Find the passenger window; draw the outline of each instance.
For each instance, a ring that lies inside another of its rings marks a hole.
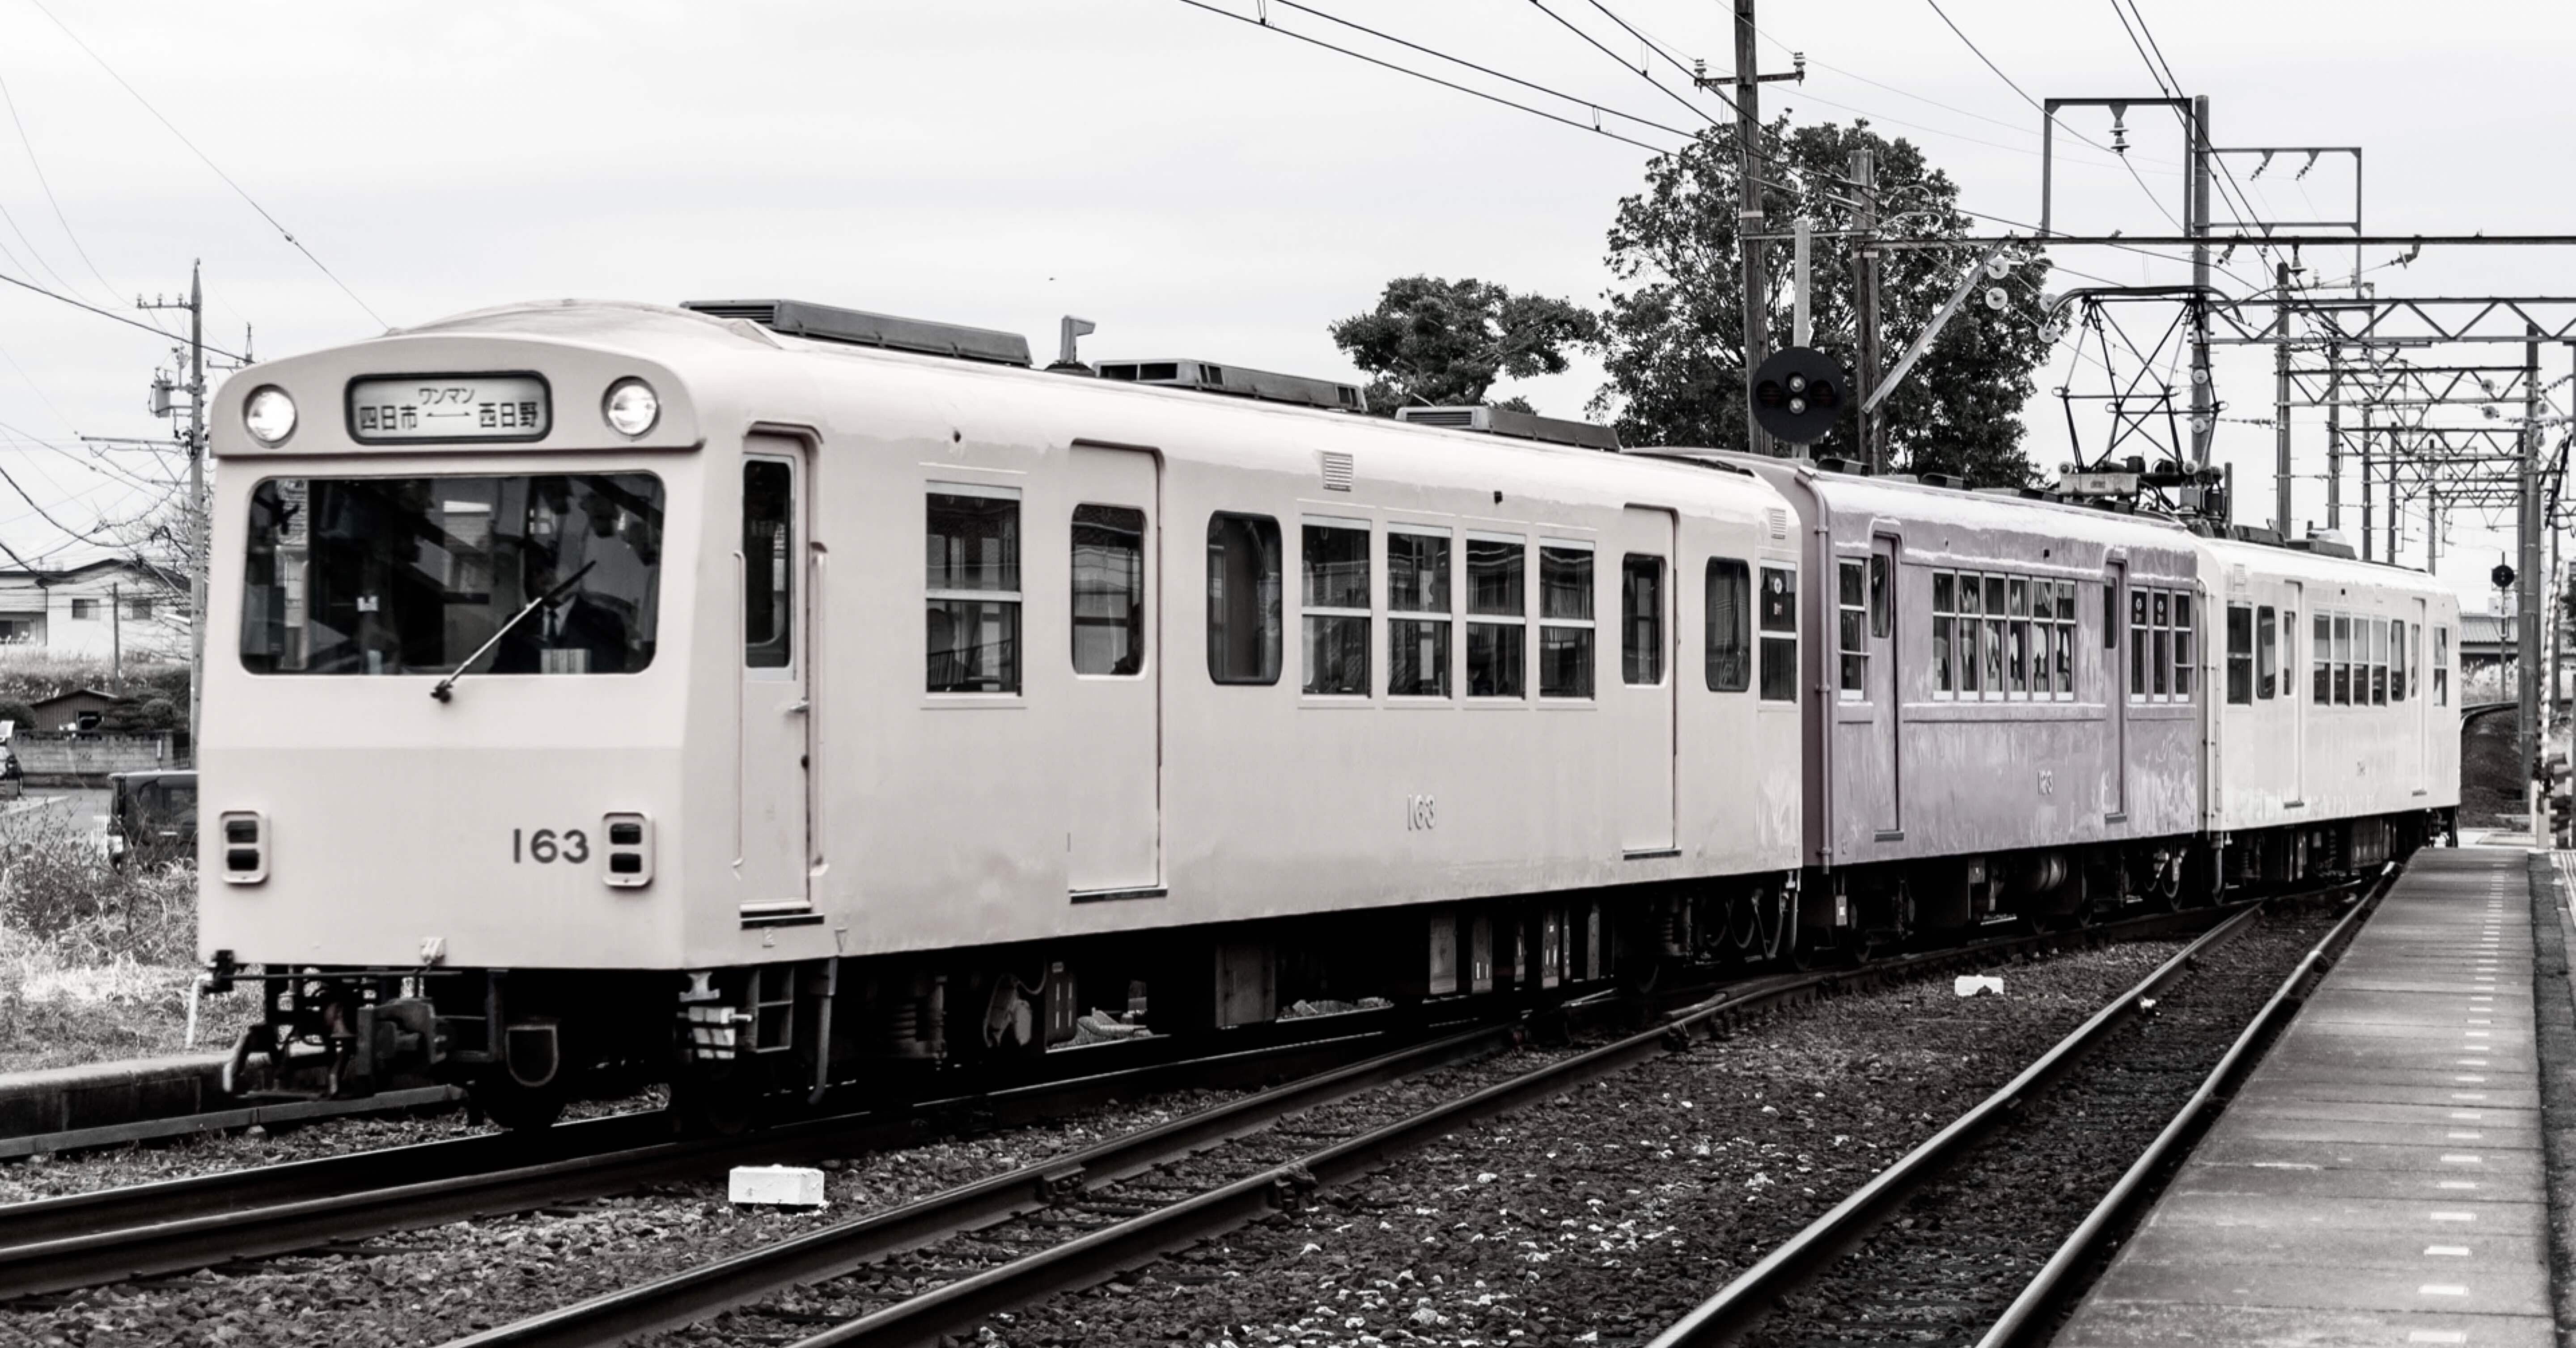
[[[1134,675],[1142,673],[1145,649],[1143,511],[1125,507],[1081,504],[1073,511],[1071,533],[1071,650],[1074,673],[1089,675]]]
[[[1281,534],[1276,520],[1269,517],[1219,513],[1211,515],[1207,538],[1207,655],[1210,678],[1217,684],[1272,685],[1279,679],[1283,641],[1283,571]]]
[[[1745,562],[1712,557],[1706,566],[1706,634],[1705,679],[1710,692],[1741,692],[1749,689],[1752,664],[1750,606],[1750,574]]]
[[[1869,601],[1872,637],[1885,639],[1891,631],[1891,607],[1889,559],[1885,554],[1873,554],[1869,560]]]
[[[2148,671],[2152,641],[2149,614],[2149,592],[2133,586],[2130,590],[2130,674],[2128,694],[2131,701],[2146,701],[2149,691]]]
[[[2055,682],[2056,694],[2062,700],[2071,700],[2075,694],[2072,653],[2077,639],[2077,603],[2076,582],[2061,580],[2056,583],[2057,605],[2056,678]]]
[[[2390,634],[2387,620],[2373,619],[2371,623],[2371,674],[2372,680],[2371,699],[2372,705],[2386,705],[2389,700],[2389,678]]]
[[[1662,683],[1665,647],[1663,586],[1664,560],[1657,556],[1627,553],[1622,565],[1623,682],[1633,686],[1650,686]]]
[[[2434,629],[2432,672],[2435,705],[2440,706],[2449,706],[2449,651],[2451,631],[2447,626]]]
[[[1310,695],[1365,695],[1369,692],[1370,532],[1365,525],[1309,521],[1302,528],[1302,590],[1304,665],[1303,692]]]
[[[1957,579],[1958,626],[1957,659],[1961,698],[1980,697],[1988,682],[1983,677],[1982,632],[1982,581],[1973,573],[1961,573]]]
[[[2257,608],[2255,626],[2256,663],[2255,678],[2257,699],[2266,701],[2275,699],[2278,680],[2278,613],[2270,605]]]
[[[2151,691],[2156,700],[2168,700],[2171,695],[2171,673],[2173,666],[2171,639],[2172,630],[2171,597],[2167,592],[2154,591],[2150,593],[2151,609]]]
[[[2310,659],[2312,670],[2312,700],[2316,705],[2329,706],[2333,704],[2334,665],[2333,618],[2329,612],[2319,611],[2312,614]]]
[[[2226,701],[2230,704],[2250,705],[2254,699],[2255,672],[2254,633],[2254,612],[2249,606],[2231,604],[2226,609],[2227,669]]]
[[[789,665],[792,656],[793,596],[794,587],[793,480],[791,464],[781,460],[749,459],[743,469],[743,619],[746,667],[779,668]]]
[[[1594,611],[1593,554],[1589,545],[1546,543],[1541,546],[1541,697],[1587,699],[1594,695]]]
[[[2006,578],[1996,575],[1983,576],[1984,611],[1984,686],[1988,697],[1999,699],[2006,697],[2006,645]]]
[[[2402,620],[2392,620],[2390,627],[2391,648],[2390,653],[2389,700],[2393,703],[2405,702],[2410,682],[2408,676],[2408,663],[2407,626]]]
[[[1948,572],[1935,572],[1932,579],[1933,597],[1931,627],[1931,645],[1934,698],[1955,698],[1959,690],[1954,657],[1954,648],[1957,626],[1957,588],[1955,574]]]
[[[2351,620],[2348,615],[2336,614],[2332,620],[2332,634],[2333,704],[2348,705],[2352,702],[2352,643]]]
[[[1018,643],[1021,619],[1018,499],[952,488],[929,493],[927,500],[927,690],[944,693],[1018,693],[1021,689]]]
[[[1451,586],[1450,539],[1448,535],[1393,528],[1388,533],[1388,628],[1390,663],[1388,693],[1397,696],[1446,697],[1450,694]]]
[[[2196,627],[2191,596],[2178,593],[2172,596],[2172,628],[2171,641],[2173,665],[2172,692],[2175,700],[2189,702],[2194,697],[2196,662]]]
[[[1862,559],[1842,559],[1838,566],[1837,618],[1840,697],[1844,700],[1859,700],[1865,696],[1868,652],[1865,563]]]
[[[2030,655],[2032,650],[2029,599],[2029,581],[2015,576],[2006,581],[2006,676],[2009,695],[2017,700],[2028,696],[2031,690],[2030,671]]]
[[[2279,619],[2278,696],[2285,700],[2295,700],[2298,691],[2297,674],[2296,638],[2298,631],[2298,616],[2295,610],[2283,609]]]
[[[1520,537],[1480,537],[1471,535],[1466,545],[1467,560],[1466,691],[1469,697],[1525,698],[1526,612],[1525,576],[1527,547]]]
[[[1798,670],[1795,573],[1787,569],[1765,566],[1761,570],[1759,698],[1766,701],[1796,702],[1797,698]]]

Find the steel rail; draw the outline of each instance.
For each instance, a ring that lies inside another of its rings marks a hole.
[[[2210,930],[2111,1001],[1999,1089],[1871,1179],[1650,1341],[1649,1348],[1700,1348],[1737,1339],[1770,1313],[1779,1297],[1861,1241],[1895,1206],[2015,1113],[2027,1098],[2043,1089],[2117,1028],[2139,1015],[2142,1003],[2182,976],[2200,953],[2247,930],[2262,904],[2246,906]]]
[[[2197,909],[2124,920],[2078,931],[2015,936],[1900,957],[1856,969],[1762,976],[1669,1015],[1659,1024],[1224,1186],[946,1285],[809,1338],[798,1346],[915,1344],[968,1328],[994,1313],[1095,1282],[1154,1257],[1238,1227],[1271,1211],[1297,1207],[1316,1188],[1357,1178],[1400,1154],[1475,1122],[1599,1079],[1688,1042],[1690,1033],[1835,991],[1894,982],[2031,948],[2138,938],[2231,918],[2227,909]],[[1079,1158],[1065,1158],[770,1246],[452,1342],[447,1348],[566,1348],[617,1343],[633,1335],[685,1324],[791,1287],[830,1279],[894,1253],[1104,1185],[1121,1176],[1072,1168],[1063,1183],[1046,1184],[1049,1171]],[[1151,1168],[1134,1150],[1129,1175]]]
[[[1344,1036],[1177,1061],[807,1121],[740,1137],[630,1144],[637,1128],[667,1129],[657,1115],[624,1115],[591,1123],[618,1125],[627,1145],[509,1164],[511,1136],[469,1138],[0,1207],[0,1301],[277,1254],[349,1239],[537,1208],[667,1180],[692,1180],[734,1164],[809,1160],[916,1142],[926,1115],[972,1111],[979,1121],[1027,1121],[1159,1089],[1207,1085],[1253,1085],[1344,1064],[1367,1036]],[[469,1155],[498,1159],[499,1167],[429,1175],[385,1169],[422,1156],[448,1167]],[[127,1222],[123,1226],[80,1225],[84,1217]],[[320,1188],[354,1177],[368,1188]],[[372,1176],[400,1173],[402,1182],[377,1185]]]
[[[2257,1062],[2266,1037],[2307,1001],[2309,978],[2331,962],[2388,891],[2400,869],[2391,864],[2367,894],[2306,953],[2174,1117],[2051,1256],[2046,1264],[1979,1340],[1976,1348],[2002,1348],[2022,1342],[2057,1308],[2080,1267],[2153,1186],[2165,1163],[2191,1147],[2226,1104],[2225,1096]]]

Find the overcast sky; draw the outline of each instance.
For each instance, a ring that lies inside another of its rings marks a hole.
[[[653,300],[781,295],[1022,331],[1044,352],[1066,312],[1099,322],[1086,356],[1180,355],[1354,379],[1324,331],[1404,273],[1470,276],[1597,303],[1606,226],[1650,152],[1410,79],[1170,0],[838,0],[834,3],[185,4],[162,0],[0,0],[0,68],[17,120],[0,128],[0,268],[106,306],[184,289],[191,258],[205,262],[211,339],[277,356],[501,301],[573,295]],[[2564,69],[2576,8],[2535,3],[2139,3],[2186,90],[2210,95],[2219,143],[2363,145],[2375,230],[2533,232],[2566,228]],[[1882,132],[1914,140],[1961,184],[1967,207],[2027,221],[2039,203],[2038,115],[1947,28],[1926,0],[1774,1],[1762,19],[1764,69],[1808,55],[1809,81],[1764,90],[1800,122],[1869,117]],[[161,493],[132,485],[164,470],[149,454],[92,454],[73,436],[166,436],[144,399],[168,342],[9,286],[0,293],[1,466],[45,512],[0,486],[0,543],[55,563],[89,555],[74,536],[141,514]],[[1694,113],[1638,76],[1639,48],[1589,0],[1546,0],[1632,62],[1591,50],[1527,0],[1325,0],[1319,8],[1617,109],[1685,127]],[[2005,73],[2038,98],[2155,93],[2109,1],[1943,0],[1949,14]],[[2156,202],[2180,211],[2182,142],[2170,116],[2131,113],[2129,166],[2079,144],[2058,168],[2060,229],[2172,233]],[[2439,251],[2402,270],[2366,256],[2383,294],[2576,292],[2576,255],[2531,250]],[[1731,69],[1730,12],[1714,0],[1604,0],[1667,49]],[[2330,159],[2299,182],[2286,163],[2247,185],[2258,211],[2340,215],[2353,190],[2349,169]],[[2035,463],[2067,457],[2059,384],[2100,392],[2103,373],[2060,352],[2025,413]],[[2231,420],[2218,443],[2239,471],[2239,520],[2271,516],[2272,430]],[[2218,380],[2231,417],[2270,416],[2269,350],[2224,356]],[[2129,251],[2065,249],[2062,264],[2122,283],[2187,280],[2186,269]],[[2451,525],[2443,573],[2480,597],[2499,541],[2468,516]],[[2321,412],[2298,417],[2299,519],[2323,521]],[[1580,416],[1600,377],[1592,365],[1516,388],[1546,412]],[[1429,69],[1438,65],[1271,2],[1273,23]],[[346,293],[218,176],[218,167],[346,283]],[[2337,276],[2351,269],[2346,249],[2306,260]],[[2401,555],[2421,564],[2423,523],[2413,517]],[[2230,270],[2259,285],[2262,262],[2240,253]],[[2071,123],[2108,144],[2107,116]],[[1247,16],[1261,0],[1210,0]]]

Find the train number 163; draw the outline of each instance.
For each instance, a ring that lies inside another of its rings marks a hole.
[[[1429,831],[1435,827],[1436,819],[1434,799],[1428,795],[1408,795],[1406,799],[1407,831]]]
[[[590,849],[586,834],[579,830],[555,831],[547,828],[530,831],[514,829],[512,836],[513,864],[521,864],[531,861],[540,864],[550,864],[559,861],[576,864],[583,863],[590,859]]]

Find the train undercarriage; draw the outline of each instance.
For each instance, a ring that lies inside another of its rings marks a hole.
[[[256,983],[266,1012],[235,1047],[226,1083],[239,1096],[345,1097],[438,1082],[467,1086],[479,1109],[508,1127],[544,1126],[573,1098],[623,1095],[664,1082],[675,1118],[690,1130],[729,1132],[832,1100],[850,1103],[1004,1085],[1053,1054],[1146,1037],[1214,1041],[1258,1025],[1356,1011],[1469,1014],[1489,1008],[1539,1009],[1590,992],[1763,966],[1794,967],[1958,941],[2003,923],[2070,927],[2361,872],[2452,832],[2447,810],[2261,831],[1592,891],[1078,939],[1046,944],[681,971],[244,969],[218,956],[212,989]]]

